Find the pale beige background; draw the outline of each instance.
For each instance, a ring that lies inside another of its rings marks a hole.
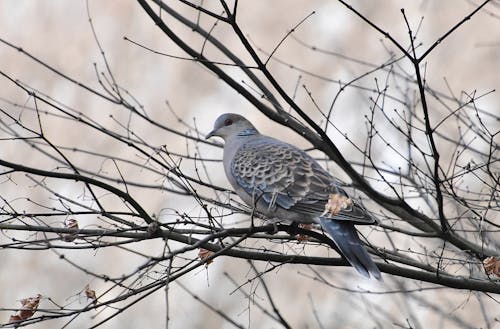
[[[278,136],[287,136],[288,140],[305,147],[307,143],[297,136],[269,122],[246,101],[198,64],[153,54],[122,39],[126,36],[156,50],[179,56],[185,55],[156,28],[137,3],[132,1],[90,0],[90,11],[99,39],[117,81],[137,98],[151,116],[168,125],[182,129],[167,109],[166,100],[191,125],[194,117],[201,132],[207,132],[218,115],[230,111],[247,114],[264,132]],[[405,325],[407,317],[415,327],[436,328],[442,325],[426,303],[444,304],[450,316],[458,316],[482,327],[484,323],[476,298],[463,291],[441,290],[415,293],[415,300],[400,294],[362,294],[325,287],[304,276],[305,267],[289,266],[266,275],[266,279],[282,312],[294,328],[318,328],[312,312],[314,305],[325,328],[384,328]],[[88,22],[85,1],[52,0],[48,1],[4,0],[0,2],[0,38],[19,46],[72,78],[99,89],[93,66],[94,61],[102,71],[104,64]],[[259,47],[269,52],[287,31],[310,12],[317,11],[298,31],[297,36],[317,46],[374,63],[381,63],[388,58],[381,36],[335,1],[247,1],[240,2],[239,15],[242,28]],[[451,36],[427,58],[427,82],[435,88],[447,93],[444,77],[458,96],[461,91],[482,93],[500,87],[500,4],[496,1],[487,8],[490,13],[480,13]],[[73,301],[76,306],[85,304],[77,295],[89,281],[98,291],[107,285],[67,265],[51,252],[0,251],[0,307],[16,307],[19,299],[39,293],[63,304]],[[399,8],[404,7],[413,26],[418,26],[420,17],[424,17],[418,38],[425,48],[473,9],[472,2],[456,0],[442,1],[352,1],[353,5],[407,47],[407,32]],[[12,49],[0,44],[0,70],[72,107],[76,108],[109,127],[116,127],[108,114],[126,119],[126,114],[59,77]],[[221,257],[205,270],[195,271],[180,281],[215,307],[224,311],[239,323],[252,328],[280,328],[277,324],[261,314],[255,306],[234,290],[222,273],[228,269],[242,284],[250,275],[245,261]],[[324,61],[309,61],[314,53],[289,39],[275,54],[294,64],[336,79],[347,80],[365,71],[364,67],[326,56]],[[171,289],[171,328],[232,328],[174,284]],[[164,328],[164,293],[158,292],[108,323],[102,328]],[[47,118],[45,125],[47,135],[61,144],[108,151],[118,155],[135,156],[124,147],[72,128],[70,123]],[[138,265],[139,260],[125,252],[108,249],[96,252],[88,251],[77,255],[80,264],[97,272],[118,275]],[[363,280],[347,268],[317,268],[339,286],[358,290],[389,291],[397,288],[389,276],[384,283]],[[197,212],[189,199],[158,193],[146,195],[134,195],[149,213],[159,213],[163,208],[174,207],[180,211]],[[168,144],[171,150],[185,151],[184,141],[178,137],[161,133],[138,120],[133,126],[133,130],[152,145]],[[346,111],[343,127],[356,140],[357,122],[349,113],[366,110],[367,102],[353,93],[341,98],[335,111]],[[329,102],[338,86],[323,84],[305,75],[303,79],[323,106]],[[0,97],[22,104],[31,102],[29,98],[4,78],[0,78]],[[14,162],[33,164],[29,149],[8,148],[10,144],[2,144],[0,156]],[[273,62],[271,68],[289,92],[293,91],[299,73]],[[3,184],[2,196],[12,199],[17,195],[29,195],[29,189]],[[499,98],[497,92],[480,101],[482,108],[498,114]],[[91,312],[81,316],[68,327],[85,328],[93,323]],[[498,305],[493,302],[486,305],[488,316],[498,316]],[[37,328],[56,328],[65,324],[64,320],[33,326]],[[297,99],[308,111],[314,112],[303,91]],[[220,149],[205,148],[204,156],[221,158]],[[236,45],[236,40],[222,31],[218,33],[228,46]],[[161,247],[160,242],[149,242],[140,247],[149,252]],[[379,324],[368,319],[384,312],[390,313],[391,322],[384,316]],[[213,175],[219,185],[228,186],[223,175]],[[199,46],[199,41],[187,30],[183,34]],[[10,313],[2,311],[0,321],[4,323]],[[380,309],[366,306],[365,299],[375,303]],[[88,163],[89,168],[99,168],[104,163]],[[61,191],[71,191],[72,187],[61,183]],[[85,163],[81,155],[74,155],[75,162]],[[266,303],[264,296],[256,295],[258,302]],[[101,320],[111,309],[96,316]],[[211,167],[220,171],[221,165],[216,163]],[[348,148],[340,138],[338,146]],[[456,324],[446,323],[446,328],[454,328]],[[0,244],[9,241],[0,235]],[[7,112],[12,108],[1,102]],[[408,287],[415,288],[418,284],[411,282]]]

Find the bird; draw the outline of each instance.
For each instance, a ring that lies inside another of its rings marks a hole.
[[[291,144],[260,133],[251,122],[239,114],[225,113],[217,117],[212,131],[207,134],[206,139],[217,136],[224,140],[223,157],[224,170],[228,180],[238,196],[248,205],[269,219],[275,219],[304,224],[318,223],[331,237],[340,252],[352,267],[365,277],[381,280],[381,272],[369,255],[358,235],[355,224],[366,225],[377,223],[375,218],[360,205],[348,196],[336,179],[313,158],[303,150]]]

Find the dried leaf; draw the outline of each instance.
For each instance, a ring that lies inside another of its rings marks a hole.
[[[78,229],[79,228],[78,223],[79,222],[75,219],[69,219],[65,221],[65,228],[76,229]],[[64,234],[62,235],[62,239],[67,242],[71,242],[75,240],[76,239],[78,234],[76,233],[73,233],[69,234]]]
[[[87,298],[92,300],[94,305],[97,304],[97,299],[95,291],[91,289],[90,288],[89,284],[87,284],[85,288],[85,294]]]
[[[31,318],[35,313],[39,304],[41,297],[40,293],[39,295],[38,293],[35,297],[31,297],[27,298],[21,300],[21,303],[22,307],[17,314],[13,315],[11,315],[9,319],[9,323],[13,322],[22,321]]]
[[[17,315],[11,315],[9,319],[9,323],[18,322],[18,321],[22,321],[21,317],[20,316],[16,314]]]
[[[497,276],[500,276],[500,259],[492,256],[487,258],[483,260],[483,264],[486,274],[491,275],[493,274]]]
[[[215,253],[211,251],[203,248],[200,248],[199,250],[198,257],[203,261],[204,261],[209,257]],[[213,262],[213,259],[210,259],[206,261],[205,265],[206,267]]]

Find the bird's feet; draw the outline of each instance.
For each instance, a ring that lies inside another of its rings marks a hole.
[[[311,239],[307,234],[303,234],[303,231],[299,229],[311,230],[313,228],[313,224],[309,223],[304,223],[292,222],[289,226],[288,230],[287,230],[290,235],[292,236],[296,236],[297,241],[301,242],[305,241],[309,241]]]
[[[271,219],[267,219],[267,222],[271,224],[272,224],[273,230],[269,232],[267,232],[274,235],[275,234],[279,231],[278,226],[278,225],[283,223],[286,222],[278,218],[273,218]]]
[[[298,234],[297,237],[297,241],[302,242],[311,240],[311,238],[309,235],[305,234]],[[298,224],[298,227],[303,229],[310,230],[313,228],[313,224]]]

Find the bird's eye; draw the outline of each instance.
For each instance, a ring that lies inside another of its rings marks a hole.
[[[226,119],[224,122],[224,126],[228,126],[232,125],[233,121],[230,119]]]

